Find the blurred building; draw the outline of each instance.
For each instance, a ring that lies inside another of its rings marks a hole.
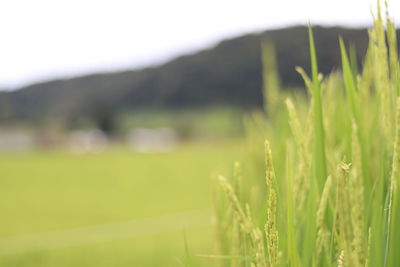
[[[134,130],[130,132],[127,138],[127,142],[132,149],[139,152],[167,152],[176,149],[179,140],[178,136],[175,131],[169,128],[151,129],[140,128]]]
[[[35,140],[34,136],[30,133],[22,130],[0,130],[0,151],[24,151],[32,149],[35,147]]]
[[[70,132],[67,139],[67,145],[70,151],[74,153],[80,154],[87,153],[98,153],[104,151],[107,147],[109,143],[108,137],[105,133],[100,130],[96,129],[91,129],[89,130],[78,130]]]

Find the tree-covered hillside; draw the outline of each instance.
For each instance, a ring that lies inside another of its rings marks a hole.
[[[212,105],[230,105],[248,108],[262,105],[262,70],[260,44],[265,39],[275,44],[283,85],[288,88],[302,87],[302,80],[294,70],[295,66],[301,66],[308,71],[310,66],[307,35],[307,26],[298,26],[288,28],[267,31],[243,36],[223,41],[213,47],[194,54],[182,56],[162,65],[138,70],[95,74],[71,79],[51,81],[32,85],[12,92],[4,92],[0,94],[0,117],[2,121],[29,120],[46,120],[51,117],[71,121],[78,117],[99,120],[111,118],[120,112],[140,108],[169,108],[176,109]],[[340,65],[340,60],[338,36],[343,36],[347,43],[354,43],[361,59],[366,49],[368,37],[367,29],[347,29],[336,27],[327,28],[314,27],[320,72],[327,73]]]

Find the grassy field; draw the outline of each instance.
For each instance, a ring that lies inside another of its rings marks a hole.
[[[210,144],[188,144],[171,153],[141,154],[122,149],[118,149],[100,154],[76,155],[64,152],[33,152],[24,154],[0,155],[1,182],[0,191],[0,266],[176,266],[185,259],[184,234],[188,239],[190,254],[209,253],[213,248],[213,237],[211,220],[212,210],[212,179],[215,175],[214,171],[227,170],[229,165],[242,153],[240,145],[229,142]],[[208,266],[209,259],[193,258],[192,261]]]

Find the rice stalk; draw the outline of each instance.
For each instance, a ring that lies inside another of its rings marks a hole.
[[[257,267],[263,267],[267,266],[265,258],[265,250],[263,241],[260,229],[253,225],[252,220],[245,211],[240,203],[238,198],[232,186],[224,176],[218,176],[221,185],[227,196],[230,201],[229,201],[242,230],[248,235],[251,241],[255,256],[255,262]]]
[[[373,45],[373,50],[372,48],[374,66],[375,74],[375,87],[380,97],[380,104],[382,120],[383,129],[387,139],[392,140],[393,133],[391,129],[393,124],[393,116],[391,112],[391,100],[393,97],[392,93],[390,89],[389,76],[389,69],[387,57],[387,51],[385,31],[381,11],[381,5],[379,0],[377,2],[377,17],[374,21],[374,28],[370,32],[370,38]]]
[[[393,147],[393,152],[392,167],[390,181],[389,196],[387,229],[388,229],[386,242],[385,257],[385,265],[386,267],[389,260],[393,264],[395,256],[394,253],[393,248],[395,244],[395,240],[393,240],[393,233],[395,232],[400,233],[397,229],[396,220],[396,213],[398,213],[398,187],[399,178],[400,158],[400,96],[397,99],[396,124],[396,130],[395,139]]]
[[[272,154],[269,143],[268,141],[265,141],[265,152],[266,174],[266,182],[268,190],[268,200],[267,221],[265,225],[265,231],[267,242],[267,247],[269,258],[269,266],[273,267],[277,266],[278,254],[278,247],[279,237],[276,225],[276,210],[277,202],[275,188],[275,173],[272,161]]]
[[[399,96],[400,94],[399,89],[400,91],[399,82],[399,67],[398,56],[397,35],[396,28],[394,22],[390,19],[389,12],[388,2],[386,1],[385,0],[386,10],[386,16],[387,34],[387,38],[389,49],[389,65],[391,85],[391,88],[393,96]]]
[[[342,250],[339,255],[338,259],[337,260],[337,267],[344,267],[345,265],[345,252]]]

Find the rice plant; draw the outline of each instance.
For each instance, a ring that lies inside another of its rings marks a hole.
[[[249,157],[241,165],[237,163],[231,179],[220,176],[219,181],[222,191],[226,198],[217,203],[217,241],[219,250],[213,257],[218,259],[220,266],[319,266],[400,266],[400,191],[399,187],[400,147],[400,76],[396,32],[394,24],[386,10],[386,18],[382,17],[381,5],[378,0],[373,27],[369,31],[369,45],[360,72],[356,66],[353,48],[348,51],[345,40],[338,38],[343,70],[324,77],[318,72],[317,49],[314,44],[313,30],[309,27],[310,54],[312,67],[310,77],[300,66],[296,69],[303,78],[307,89],[302,93],[288,93],[281,90],[272,46],[266,42],[262,47],[265,72],[265,112],[254,113],[245,119],[249,142]],[[262,139],[267,139],[262,150]],[[239,173],[240,166],[247,166]]]

